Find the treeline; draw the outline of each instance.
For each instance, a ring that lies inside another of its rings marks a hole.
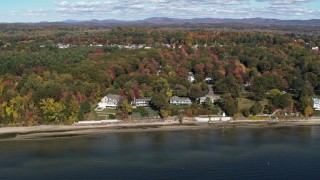
[[[197,44],[202,45],[206,44],[210,46],[217,44],[222,45],[241,44],[243,43],[248,44],[271,45],[280,44],[285,42],[295,42],[309,48],[316,46],[320,46],[319,41],[319,35],[300,34],[289,33],[287,34],[280,34],[268,32],[253,32],[247,31],[241,32],[209,30],[186,30],[164,29],[145,28],[119,27],[111,30],[106,28],[99,30],[99,28],[89,27],[54,27],[12,27],[11,31],[0,28],[0,49],[5,50],[14,50],[39,51],[41,45],[45,45],[48,49],[52,49],[56,43],[71,44],[75,46],[87,46],[93,43],[104,44],[102,45],[122,44],[126,45],[131,44],[135,44],[158,45],[163,43],[166,44],[187,45],[191,46]]]

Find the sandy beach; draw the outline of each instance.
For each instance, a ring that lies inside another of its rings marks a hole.
[[[176,121],[161,122],[143,123],[134,123],[112,124],[93,126],[77,126],[73,125],[69,126],[58,125],[54,126],[50,126],[42,125],[44,126],[22,127],[8,127],[0,128],[0,141],[17,140],[38,140],[52,138],[68,138],[78,136],[83,136],[95,134],[108,133],[136,132],[161,131],[171,131],[188,130],[207,129],[212,128],[212,129],[235,128],[264,128],[304,126],[320,126],[320,119],[308,119],[310,120],[278,121],[269,121],[247,120],[238,120],[226,122],[222,122],[200,123],[192,121],[186,121],[181,124]]]

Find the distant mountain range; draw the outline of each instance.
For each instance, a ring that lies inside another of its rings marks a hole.
[[[206,24],[214,24],[233,23],[254,24],[276,24],[283,25],[281,24],[288,25],[320,25],[320,19],[304,20],[281,20],[275,19],[255,18],[234,19],[230,19],[210,18],[203,18],[185,19],[165,18],[149,18],[142,21],[144,22],[156,24],[183,24],[188,23],[193,24],[197,24],[201,23]]]
[[[13,24],[46,25],[78,25],[91,26],[112,25],[176,25],[199,24],[228,24],[233,23],[242,24],[265,25],[292,25],[315,26],[320,26],[320,19],[302,20],[281,20],[275,19],[255,18],[233,19],[211,18],[205,18],[183,19],[176,18],[156,17],[148,18],[143,20],[139,20],[127,21],[111,19],[105,20],[96,20],[96,19],[85,21],[69,20],[58,22],[50,22],[28,23],[15,23]]]

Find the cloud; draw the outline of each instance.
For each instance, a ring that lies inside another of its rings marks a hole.
[[[262,8],[258,8],[255,12],[256,14],[265,15],[270,15],[270,16],[275,18],[279,17],[285,19],[302,19],[300,18],[309,19],[316,18],[317,16],[320,12],[319,10],[311,9],[306,8],[301,5],[312,2],[314,2],[317,0],[265,0],[255,0],[258,2],[265,2],[269,3],[269,6]]]
[[[267,2],[273,5],[294,5],[303,3],[307,3],[317,1],[315,0],[255,0],[258,2]]]
[[[81,20],[92,19],[110,19],[131,20],[144,19],[150,17],[163,17],[186,18],[244,18],[257,17],[283,19],[313,19],[318,18],[318,14],[320,14],[320,10],[308,8],[302,5],[312,2],[316,2],[318,0],[56,0],[56,2],[51,2],[53,6],[48,6],[44,8],[36,10],[35,9],[24,12],[16,11],[10,15],[24,19],[25,16],[31,17],[27,19],[55,20],[53,21],[69,19]]]
[[[256,2],[261,2],[268,3],[268,6],[256,7],[252,5],[250,0],[228,0],[230,1],[222,0],[108,0],[106,1],[81,1],[75,2],[63,1],[55,3],[56,7],[56,11],[65,14],[81,14],[90,16],[95,15],[105,17],[111,17],[118,19],[135,19],[159,16],[165,16],[183,18],[208,17],[229,17],[233,18],[246,17],[251,17],[253,16],[288,19],[304,15],[306,18],[311,17],[315,17],[319,10],[315,10],[303,8],[300,4],[311,2],[315,0],[256,0]]]
[[[25,16],[29,16],[33,17],[38,16],[47,16],[49,12],[48,11],[48,10],[43,9],[39,9],[37,10],[30,10],[25,13],[22,14]]]
[[[228,13],[234,12],[237,8],[242,6],[249,5],[250,0],[231,0],[227,1],[223,0],[159,0],[144,0],[146,1],[138,0],[111,0],[107,1],[90,1],[86,2],[82,1],[69,3],[68,1],[64,1],[56,3],[56,11],[66,13],[72,14],[76,13],[97,14],[105,15],[112,14],[117,14],[122,17],[127,18],[137,17],[143,18],[143,17],[175,15],[177,17],[192,17],[197,16],[201,17],[208,16],[212,16],[215,12]]]

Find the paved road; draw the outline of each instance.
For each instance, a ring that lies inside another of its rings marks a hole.
[[[209,91],[208,96],[214,96],[213,85],[208,85]]]

